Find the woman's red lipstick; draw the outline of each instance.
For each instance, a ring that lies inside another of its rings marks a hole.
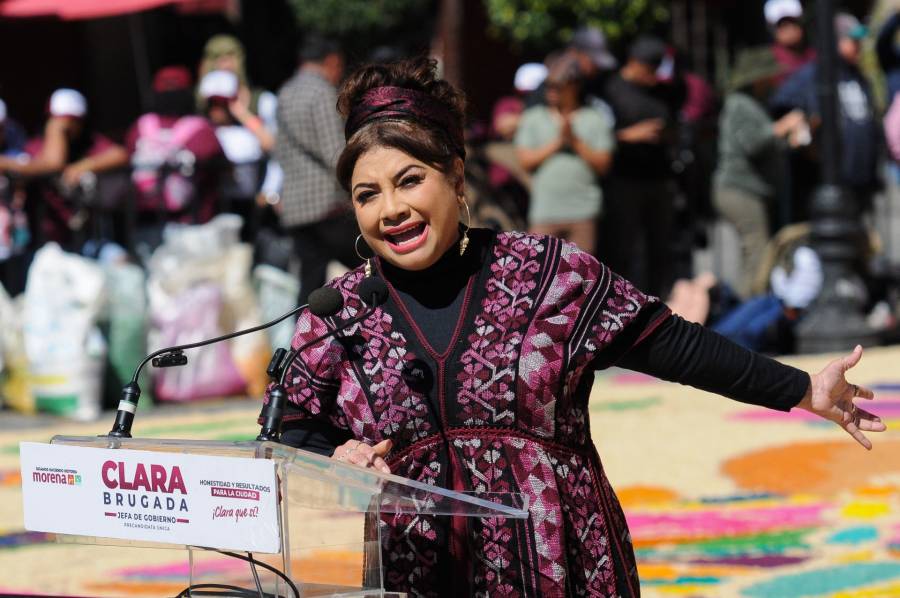
[[[402,254],[410,253],[423,245],[427,240],[430,228],[425,222],[418,222],[412,224],[395,227],[384,231],[383,235],[386,243],[395,253]]]

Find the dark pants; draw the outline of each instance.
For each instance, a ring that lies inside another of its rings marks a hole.
[[[354,248],[354,242],[359,232],[356,222],[351,215],[341,214],[318,222],[290,229],[294,240],[294,250],[300,261],[300,285],[299,304],[306,304],[309,293],[325,284],[327,264],[331,261],[338,261],[350,268],[354,268],[362,263]]]
[[[666,180],[642,180],[614,177],[609,182],[604,203],[605,209],[603,219],[601,245],[604,260],[611,269],[631,281],[643,291],[665,298],[673,282],[672,224],[674,211],[674,192],[671,182]]]

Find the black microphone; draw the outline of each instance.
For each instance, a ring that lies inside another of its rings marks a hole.
[[[286,359],[280,362],[274,367],[270,364],[270,370],[281,372],[277,381],[269,390],[269,401],[264,405],[260,415],[263,421],[257,440],[262,441],[279,441],[281,424],[287,400],[287,395],[284,385],[284,380],[291,365],[302,351],[319,342],[337,334],[347,328],[366,319],[382,304],[388,299],[388,288],[384,281],[375,277],[365,277],[357,287],[357,292],[360,298],[368,307],[361,315],[342,323],[335,328],[303,344],[296,349],[292,350]]]
[[[385,282],[381,278],[375,277],[366,277],[360,283],[357,288],[357,292],[361,300],[371,307],[376,307],[382,304],[387,300],[388,294],[388,288]]]
[[[290,311],[267,323],[214,338],[183,345],[164,348],[150,354],[137,366],[130,382],[123,387],[114,424],[107,436],[122,438],[130,438],[132,425],[141,391],[137,381],[143,367],[150,361],[154,367],[173,367],[187,364],[187,356],[183,354],[184,350],[205,346],[268,328],[294,315],[307,308],[315,315],[322,317],[336,314],[343,306],[343,297],[335,288],[325,287],[312,291],[309,296],[309,302]],[[276,350],[276,356],[280,355]],[[284,355],[283,350],[280,356]]]

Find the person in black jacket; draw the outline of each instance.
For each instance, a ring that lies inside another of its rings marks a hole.
[[[859,66],[861,42],[869,32],[853,15],[840,12],[835,18],[839,60],[837,92],[840,116],[841,162],[838,175],[840,184],[855,194],[861,210],[870,209],[872,194],[878,186],[877,167],[880,142],[880,124],[875,113],[871,89]],[[815,61],[803,68],[784,83],[771,98],[770,105],[777,113],[798,109],[806,113],[814,127],[821,118],[817,89],[819,62]]]

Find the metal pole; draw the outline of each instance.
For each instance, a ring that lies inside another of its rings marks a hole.
[[[832,0],[817,0],[816,29],[818,68],[816,85],[821,119],[820,131],[822,178],[822,185],[838,185],[838,172],[840,161],[840,133],[838,129],[838,108],[836,91],[837,87],[837,43],[834,25],[834,9]]]
[[[708,66],[708,35],[709,21],[707,12],[708,8],[707,3],[701,2],[694,5],[691,34],[693,38],[693,45],[694,52],[692,68],[695,73],[703,73],[707,72]]]
[[[818,70],[817,89],[821,121],[819,132],[822,183],[813,196],[810,210],[812,230],[811,242],[822,263],[824,278],[822,290],[797,328],[798,350],[802,353],[813,353],[850,350],[857,344],[870,345],[877,343],[877,337],[867,324],[863,313],[866,296],[865,286],[857,273],[863,266],[861,251],[866,239],[865,231],[860,223],[855,199],[839,183],[841,153],[838,102],[838,70],[837,43],[834,26],[834,8],[832,0],[816,0]]]
[[[132,41],[132,49],[135,67],[135,71],[141,105],[142,112],[149,111],[151,102],[150,97],[150,87],[152,75],[150,71],[149,61],[147,56],[148,48],[142,20],[143,16],[138,13],[133,13],[128,16],[129,27]]]

